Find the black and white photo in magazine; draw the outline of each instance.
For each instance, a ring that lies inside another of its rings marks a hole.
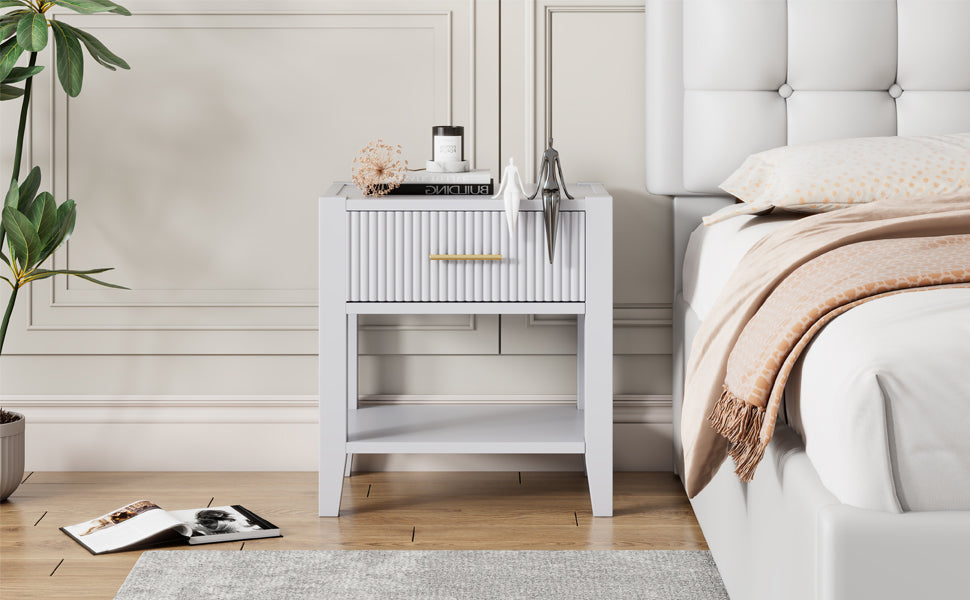
[[[261,530],[260,526],[241,513],[230,507],[216,507],[197,510],[191,520],[185,521],[193,530],[192,535],[212,535]]]

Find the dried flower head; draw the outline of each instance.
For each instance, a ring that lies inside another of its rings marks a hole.
[[[353,182],[367,196],[382,196],[396,188],[404,181],[407,170],[407,161],[401,157],[401,145],[389,146],[380,139],[370,142],[354,159]]]

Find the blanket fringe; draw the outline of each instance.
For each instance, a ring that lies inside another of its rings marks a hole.
[[[765,417],[765,409],[748,403],[733,394],[725,386],[708,419],[715,431],[732,442],[728,452],[737,464],[735,472],[741,481],[751,481],[755,470],[764,455],[765,447],[760,438],[760,433]]]

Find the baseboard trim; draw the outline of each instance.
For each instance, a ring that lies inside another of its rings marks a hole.
[[[3,408],[24,413],[27,418],[27,469],[49,471],[239,471],[316,470],[318,453],[317,400],[316,395],[188,396],[3,395],[0,399]],[[670,470],[672,445],[671,406],[668,395],[616,395],[614,417],[614,465],[616,470],[642,471]],[[567,455],[372,455],[355,457],[356,468],[367,470],[413,471],[518,470],[581,470],[582,457]],[[575,398],[567,395],[507,396],[380,395],[361,398],[362,404],[420,404],[474,402],[529,404],[574,404]]]
[[[204,395],[197,396],[175,395],[0,395],[0,404],[6,409],[24,413],[32,423],[60,424],[83,423],[167,423],[234,424],[284,423],[305,424],[318,422],[317,399],[316,395],[254,395],[250,396]],[[516,404],[575,404],[575,395],[429,395],[397,394],[361,396],[361,406],[396,404],[461,404],[465,403]],[[614,396],[614,423],[649,423],[668,424],[672,422],[672,401],[670,395],[623,394]]]

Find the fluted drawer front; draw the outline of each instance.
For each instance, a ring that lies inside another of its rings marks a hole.
[[[355,302],[572,302],[585,300],[585,212],[561,212],[553,264],[548,262],[542,212],[520,211],[515,237],[509,235],[504,213],[500,211],[350,211],[349,216],[349,243],[348,300]],[[452,259],[456,255],[502,255],[498,260]],[[446,255],[447,260],[431,260],[432,255]]]

